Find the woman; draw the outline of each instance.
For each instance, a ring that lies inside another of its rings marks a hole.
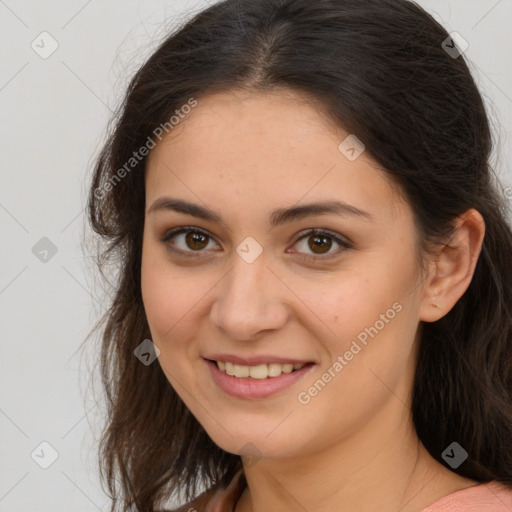
[[[457,43],[428,13],[407,0],[228,0],[211,6],[168,37],[133,77],[113,130],[96,163],[88,209],[93,228],[107,243],[102,261],[119,264],[119,283],[105,322],[101,360],[110,413],[100,448],[101,464],[113,499],[112,510],[160,510],[171,497],[187,502],[180,510],[252,512],[296,510],[408,512],[443,510],[512,510],[512,273],[510,266],[512,235],[490,167],[491,135],[483,102]]]

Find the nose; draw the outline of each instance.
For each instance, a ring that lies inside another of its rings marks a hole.
[[[269,268],[263,254],[250,264],[235,254],[232,268],[216,289],[218,294],[212,306],[210,317],[213,324],[223,332],[225,336],[235,340],[244,341],[251,341],[259,338],[266,333],[282,328],[289,319],[289,309],[285,299],[290,292],[280,280],[276,273]]]

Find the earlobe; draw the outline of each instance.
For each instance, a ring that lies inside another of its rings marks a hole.
[[[456,219],[454,232],[451,238],[446,244],[441,246],[432,264],[432,270],[424,284],[424,292],[419,319],[426,322],[433,322],[438,320],[448,313],[468,288],[472,279],[481,250],[485,233],[485,222],[480,213],[475,209],[470,209]]]

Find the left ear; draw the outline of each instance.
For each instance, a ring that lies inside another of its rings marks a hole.
[[[475,209],[469,209],[455,220],[455,230],[451,239],[446,245],[440,246],[440,250],[430,263],[430,272],[424,285],[424,295],[421,303],[419,319],[426,322],[433,322],[440,319],[448,313],[468,288],[473,276],[481,249],[485,233],[485,223],[481,214]]]

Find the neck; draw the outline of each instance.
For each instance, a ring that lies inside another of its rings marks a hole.
[[[451,492],[475,484],[475,480],[465,479],[450,471],[432,458],[416,435],[409,409],[393,394],[390,399],[364,428],[353,433],[323,451],[313,448],[293,457],[278,459],[261,459],[253,465],[244,463],[244,472],[247,482],[247,486],[236,506],[236,512],[262,512],[270,510],[285,510],[289,511],[320,510],[327,512],[376,512],[417,512]]]

